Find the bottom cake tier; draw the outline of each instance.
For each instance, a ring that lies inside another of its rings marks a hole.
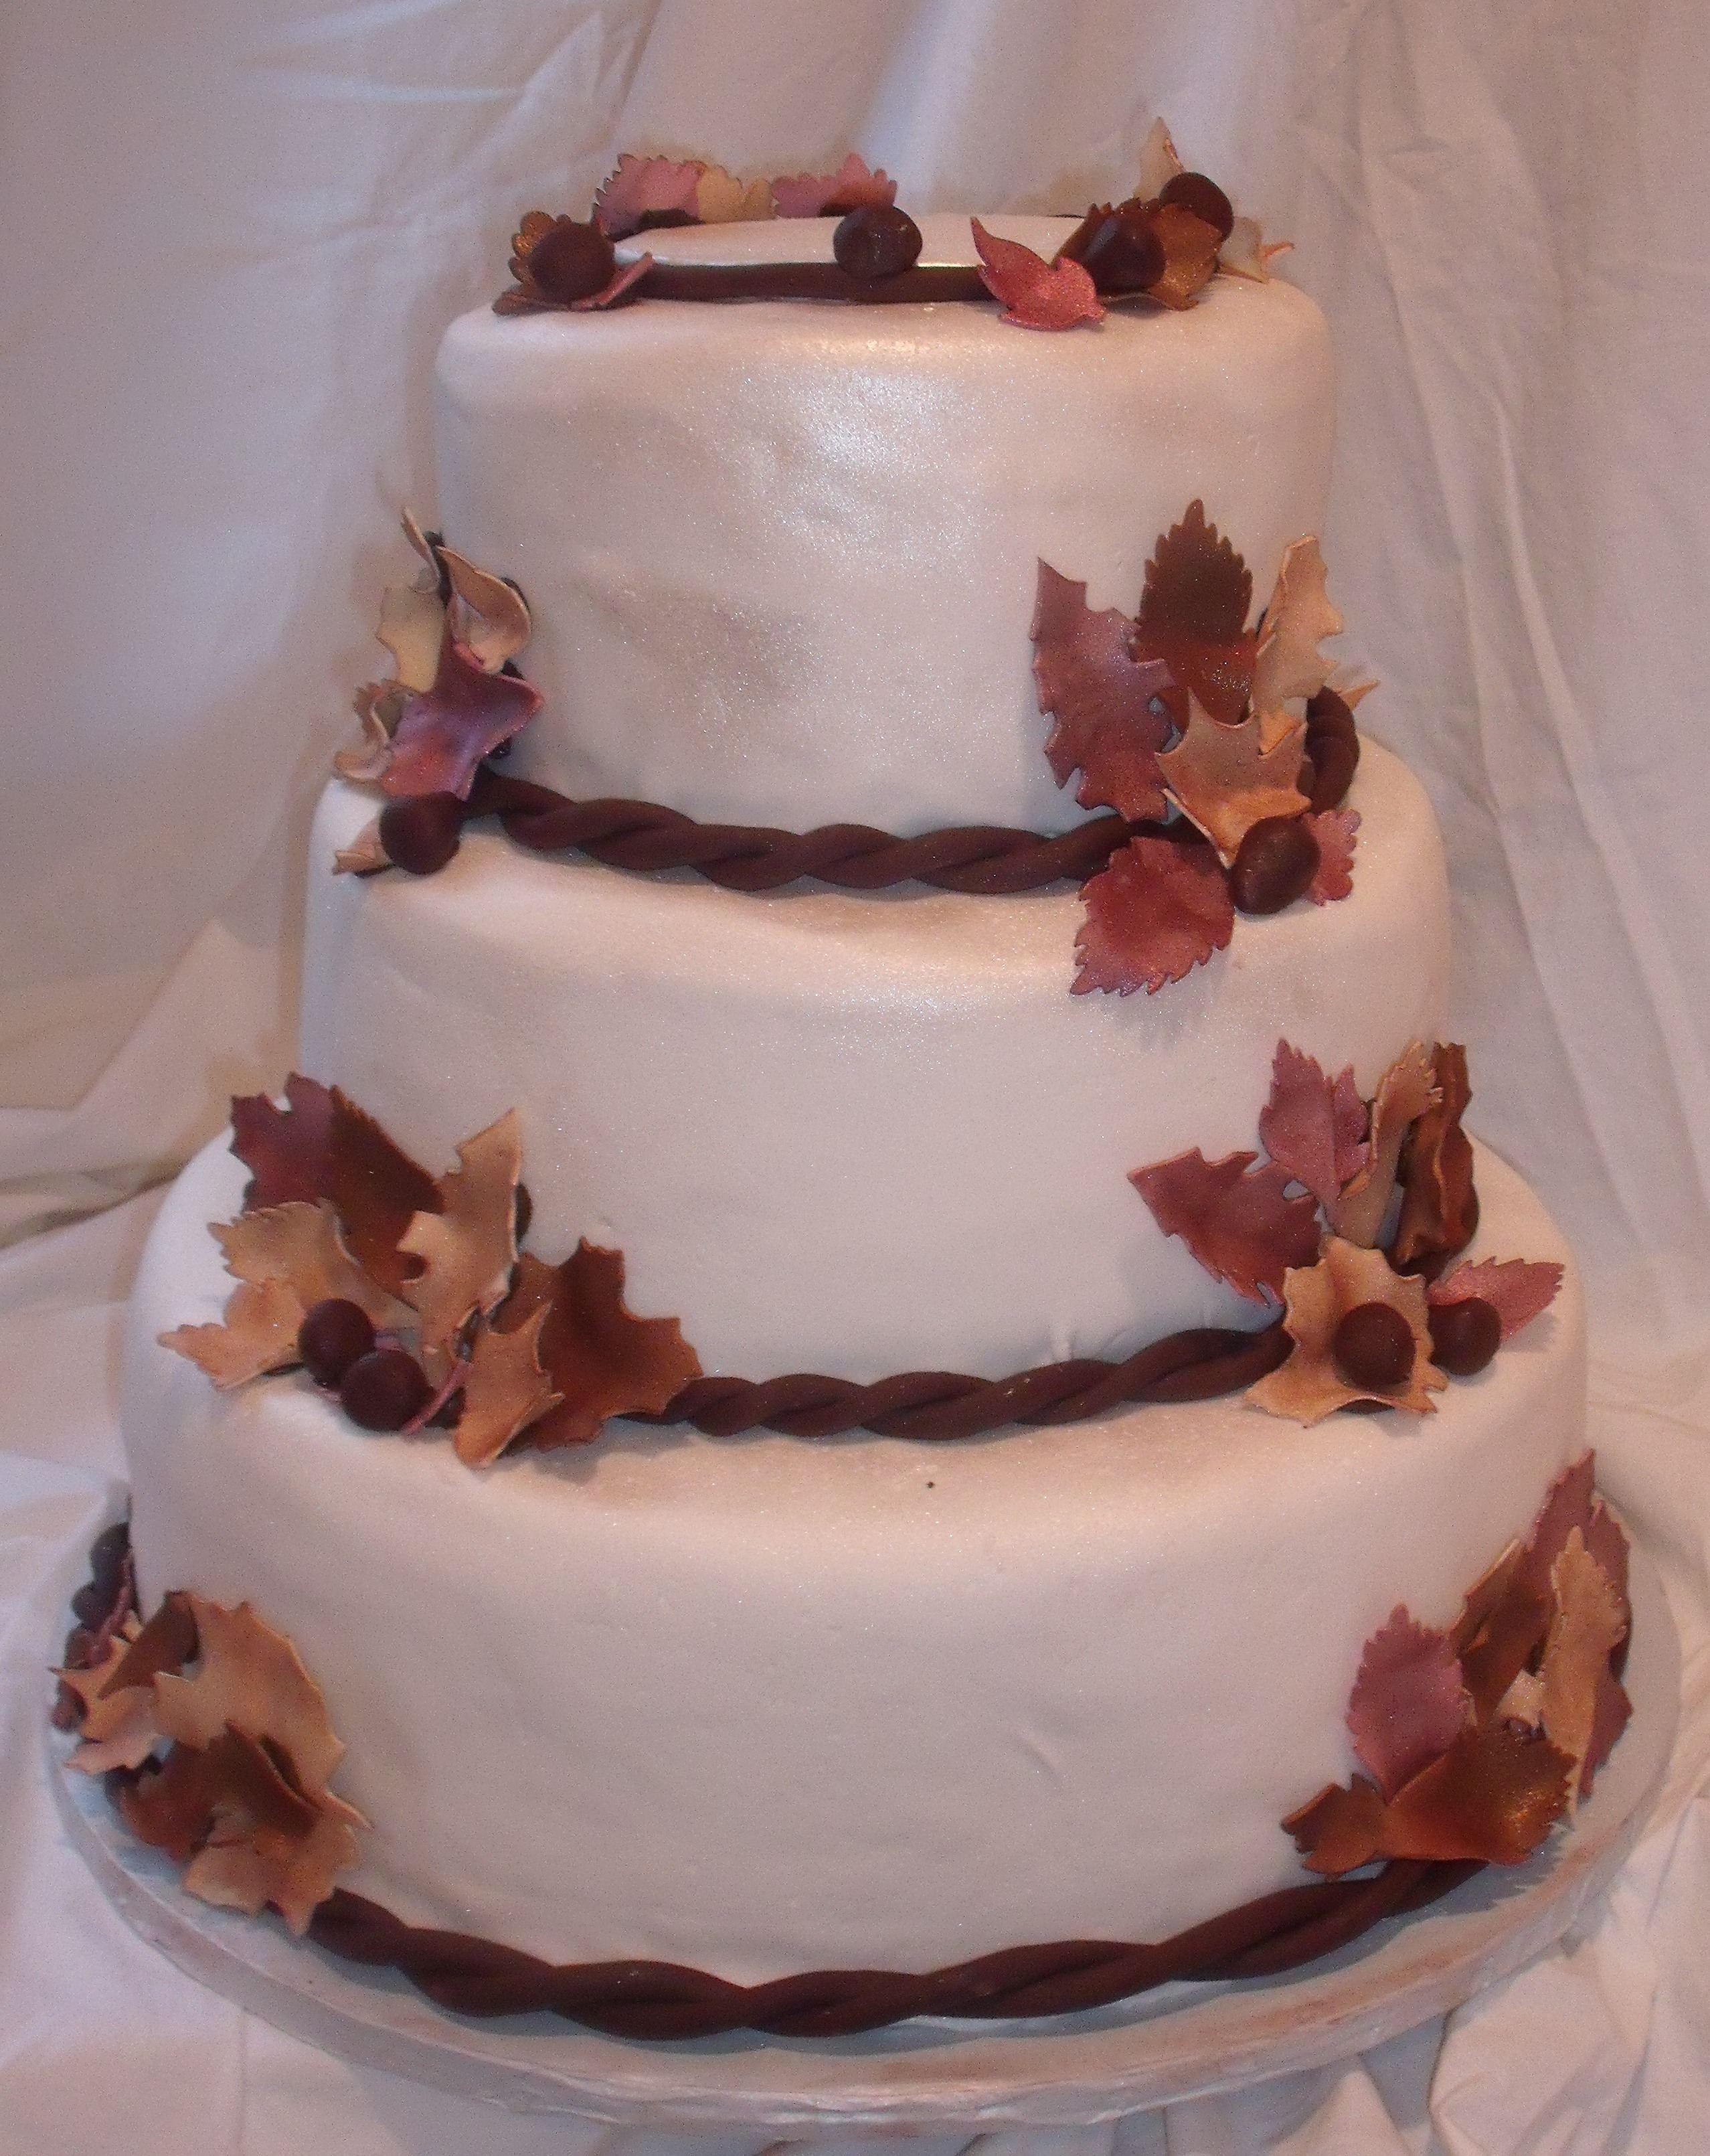
[[[814,1441],[759,1433],[731,1440],[615,1424],[591,1447],[466,1469],[443,1439],[364,1435],[300,1372],[223,1396],[156,1336],[218,1315],[230,1286],[206,1224],[236,1211],[246,1171],[219,1145],[191,1164],[162,1209],[132,1301],[123,1407],[143,1609],[174,1588],[254,1611],[296,1645],[347,1748],[337,1787],[372,1823],[345,1886],[407,1920],[495,1940],[557,1962],[658,1958],[749,1984],[819,1967],[924,1969],[1028,1942],[1160,1938],[1306,1876],[1280,1820],[1353,1767],[1344,1716],[1363,1644],[1399,1603],[1427,1625],[1449,1623],[1470,1584],[1533,1520],[1551,1479],[1584,1447],[1584,1322],[1577,1280],[1480,1375],[1453,1382],[1431,1415],[1341,1414],[1306,1430],[1230,1399],[934,1445],[866,1435]],[[1568,1259],[1558,1231],[1514,1172],[1481,1152],[1481,1230],[1471,1255]]]

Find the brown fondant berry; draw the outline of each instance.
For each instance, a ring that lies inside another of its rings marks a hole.
[[[297,1343],[300,1357],[316,1383],[329,1389],[337,1389],[352,1364],[374,1348],[375,1329],[365,1312],[357,1304],[343,1298],[325,1298],[310,1306],[300,1327]]]
[[[1327,686],[1310,698],[1307,706],[1307,718],[1309,729],[1333,731],[1357,738],[1357,726],[1353,709],[1338,692]]]
[[[1229,886],[1235,906],[1250,916],[1276,913],[1303,895],[1318,869],[1321,856],[1317,842],[1299,816],[1264,819],[1252,825],[1245,835],[1229,872]]]
[[[1310,776],[1303,767],[1300,780],[1315,814],[1338,808],[1345,798],[1360,758],[1358,737],[1330,729],[1307,726],[1305,751],[1311,767]]]
[[[379,837],[389,860],[413,875],[434,874],[451,860],[459,849],[465,804],[454,794],[446,792],[406,798],[389,803],[379,817]]]
[[[1411,1373],[1415,1357],[1415,1342],[1412,1329],[1400,1312],[1385,1302],[1372,1301],[1356,1306],[1343,1317],[1332,1338],[1332,1351],[1335,1361],[1351,1384],[1387,1392],[1404,1385]]]
[[[1233,229],[1235,214],[1229,199],[1219,186],[1204,174],[1189,172],[1174,174],[1160,192],[1159,203],[1175,205],[1190,212],[1215,229],[1220,240],[1228,239]]]
[[[590,296],[603,290],[615,275],[615,254],[612,242],[597,225],[561,218],[541,237],[527,257],[526,268],[535,285],[549,298],[567,303]]]
[[[1473,1296],[1430,1306],[1428,1315],[1433,1361],[1443,1370],[1455,1376],[1471,1375],[1488,1366],[1501,1343],[1501,1320],[1496,1307],[1483,1298]]]
[[[91,1578],[74,1594],[71,1603],[72,1611],[82,1625],[99,1625],[112,1609],[121,1588],[125,1559],[129,1549],[129,1525],[122,1521],[105,1529],[95,1540],[88,1554]]]
[[[918,227],[906,213],[894,206],[865,205],[850,209],[839,222],[833,236],[833,252],[837,263],[850,277],[873,281],[895,275],[911,267],[919,258],[923,241]]]
[[[341,1404],[351,1419],[365,1430],[389,1432],[403,1427],[426,1404],[432,1392],[424,1372],[408,1353],[398,1348],[377,1348],[358,1358],[347,1368],[339,1388]]]
[[[1166,257],[1146,204],[1131,199],[1112,209],[1105,209],[1083,238],[1079,234],[1076,257],[1092,278],[1096,290],[1111,295],[1148,290],[1163,273]]]

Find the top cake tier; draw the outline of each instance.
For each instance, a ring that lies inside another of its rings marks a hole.
[[[578,798],[624,796],[663,803],[700,819],[794,827],[859,821],[904,834],[976,823],[1061,831],[1085,818],[1046,767],[1028,639],[1040,558],[1088,586],[1089,605],[1134,609],[1154,540],[1197,497],[1245,558],[1261,605],[1289,542],[1322,528],[1333,428],[1329,333],[1314,303],[1289,285],[1219,276],[1184,312],[1130,301],[1094,326],[1051,335],[1004,324],[995,304],[705,303],[647,300],[604,314],[465,315],[447,331],[438,362],[441,516],[451,544],[522,585],[536,618],[526,669],[547,700],[510,767]],[[829,260],[832,219],[654,232],[629,244],[676,261]],[[924,218],[922,264],[975,260],[967,218]],[[994,218],[989,228],[1049,256],[1074,228],[1068,218]]]

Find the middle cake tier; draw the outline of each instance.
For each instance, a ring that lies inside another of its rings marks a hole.
[[[301,1068],[346,1091],[436,1173],[460,1140],[514,1107],[521,1115],[536,1248],[556,1259],[583,1238],[625,1253],[630,1308],[680,1318],[706,1371],[758,1378],[809,1369],[864,1383],[903,1369],[952,1369],[989,1378],[1075,1355],[1121,1357],[1182,1327],[1263,1322],[1159,1229],[1127,1179],[1132,1170],[1198,1147],[1210,1159],[1254,1147],[1277,1042],[1286,1039],[1333,1073],[1350,1064],[1365,1096],[1409,1042],[1440,1037],[1448,985],[1448,903],[1440,843],[1427,798],[1399,760],[1369,744],[1349,803],[1362,817],[1352,896],[1237,923],[1229,947],[1156,997],[1071,993],[1082,902],[1074,886],[1001,898],[939,893],[916,885],[853,897],[807,883],[762,896],[723,891],[686,872],[639,877],[574,858],[541,859],[472,825],[454,861],[434,878],[331,876],[331,860],[373,814],[370,798],[338,783],[326,791],[314,835]]]

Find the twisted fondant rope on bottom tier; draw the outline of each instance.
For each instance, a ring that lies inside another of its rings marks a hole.
[[[1009,2020],[1058,2015],[1112,2005],[1173,1980],[1227,1979],[1281,1974],[1353,1941],[1386,1917],[1425,1907],[1484,1867],[1477,1862],[1394,1860],[1371,1876],[1289,1887],[1256,1900],[1157,1944],[1078,1940],[1006,1949],[923,1974],[868,1970],[818,1970],[747,1987],[680,1964],[642,1961],[554,1965],[516,1949],[449,1932],[411,1927],[367,1898],[338,1889],[314,1913],[309,1937],[340,1958],[396,1969],[441,2007],[480,2018],[544,2010],[620,2037],[658,2041],[683,2040],[745,2030],[779,2036],[820,2037],[860,2033],[917,2016]]]
[[[821,1437],[864,1429],[885,1435],[929,1441],[970,1437],[1009,1425],[1060,1425],[1083,1421],[1124,1406],[1208,1399],[1241,1389],[1279,1366],[1293,1346],[1280,1320],[1257,1332],[1210,1327],[1189,1329],[1164,1337],[1120,1363],[1082,1358],[1038,1367],[997,1381],[937,1371],[901,1373],[865,1385],[809,1373],[759,1381],[715,1376],[694,1379],[657,1414],[634,1414],[629,1419],[655,1424],[690,1424],[708,1435],[726,1436],[762,1427],[797,1437]]]

